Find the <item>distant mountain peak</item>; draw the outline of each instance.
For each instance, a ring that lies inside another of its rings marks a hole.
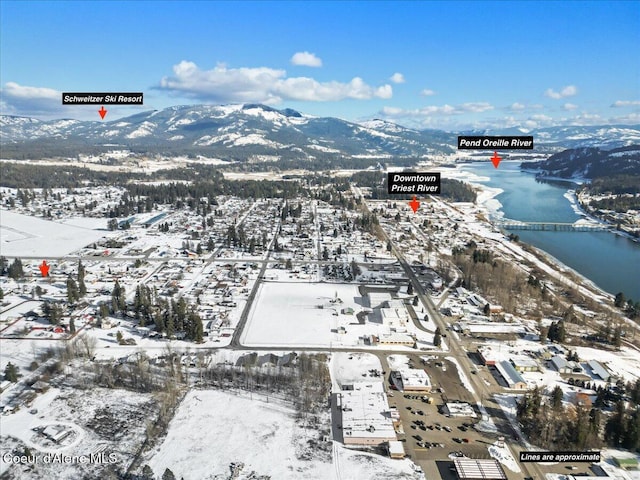
[[[0,141],[4,158],[36,158],[46,152],[51,156],[74,157],[81,153],[91,153],[113,144],[140,152],[179,155],[191,154],[238,161],[272,161],[278,159],[302,161],[317,161],[350,157],[388,162],[398,158],[427,158],[431,155],[456,152],[456,133],[433,129],[415,130],[380,118],[356,123],[333,117],[314,117],[289,108],[279,109],[259,103],[218,105],[183,105],[141,112],[117,120],[105,121],[52,120],[42,121],[27,117],[0,115]],[[615,148],[640,142],[640,128],[636,126],[605,126],[579,127],[563,126],[525,131],[516,127],[472,132],[487,135],[516,135],[524,133],[533,136],[536,151],[553,153],[565,148],[586,147]]]

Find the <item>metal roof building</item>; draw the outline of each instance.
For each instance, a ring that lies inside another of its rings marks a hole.
[[[460,480],[507,480],[507,477],[498,461],[493,459],[482,459],[454,458],[454,464],[457,475]]]
[[[527,383],[522,377],[519,372],[518,373],[510,362],[505,360],[505,361],[496,362],[495,367],[506,382],[509,388],[514,389],[527,389]]]

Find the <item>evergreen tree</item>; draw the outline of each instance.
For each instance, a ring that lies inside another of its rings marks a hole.
[[[8,274],[8,262],[5,256],[0,256],[0,275],[4,276],[4,275]]]
[[[142,480],[155,480],[155,475],[153,471],[149,465],[147,464],[146,463],[142,469]]]
[[[63,313],[62,309],[58,303],[45,302],[42,307],[45,318],[53,325],[58,325],[60,322]]]
[[[176,480],[176,478],[172,471],[168,468],[166,468],[162,476],[162,480]]]
[[[76,332],[75,322],[73,318],[73,316],[70,320],[69,325],[69,329],[71,334],[75,334]]]
[[[553,409],[559,412],[562,408],[563,391],[560,386],[556,386],[553,390],[551,394],[551,404]]]
[[[84,279],[85,277],[85,268],[81,260],[79,260],[78,265],[78,269],[77,278],[79,297],[84,297],[87,293],[87,291]]]
[[[627,421],[626,409],[623,400],[619,400],[614,413],[607,422],[605,428],[605,438],[612,446],[616,447],[620,446],[626,435]]]
[[[361,270],[354,258],[351,263],[351,274],[354,279],[359,275],[361,274]]]
[[[17,257],[8,268],[8,276],[16,281],[20,278],[24,277],[24,273],[22,261]]]
[[[18,381],[18,371],[17,367],[10,362],[9,361],[5,368],[4,373],[4,379],[14,383]]]
[[[174,336],[175,330],[173,316],[169,314],[170,315],[165,315],[165,322],[166,334],[168,338],[170,338]]]
[[[79,292],[78,287],[75,281],[71,275],[69,275],[66,282],[67,292],[67,299],[70,304],[72,304],[79,299]]]
[[[109,310],[108,306],[105,302],[101,302],[99,308],[99,314],[101,319],[105,319],[109,314]]]
[[[119,311],[123,311],[126,309],[126,305],[125,292],[124,288],[120,286],[120,285],[117,279],[114,284],[114,288],[113,288],[111,297],[112,307],[113,312],[115,313]]]
[[[434,335],[433,344],[437,347],[441,345],[441,334],[440,329],[441,328],[437,327]]]

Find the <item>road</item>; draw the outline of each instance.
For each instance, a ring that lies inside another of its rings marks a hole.
[[[493,422],[504,435],[518,440],[519,444],[510,441],[509,443],[517,459],[519,452],[526,449],[523,441],[511,425],[502,409],[493,399],[493,394],[485,383],[477,375],[470,373],[475,369],[465,350],[453,336],[447,336],[446,340],[450,351],[449,355],[457,360],[464,375],[469,379],[474,390],[471,392],[477,404],[482,405]],[[426,309],[430,319],[444,334],[447,330],[447,325],[429,296],[394,241],[389,236],[385,230],[381,228],[386,241],[391,244],[392,250],[413,286],[414,292]],[[527,476],[531,476],[535,478],[544,478],[544,474],[535,463],[519,463]],[[417,328],[424,329],[420,323],[414,319]]]
[[[251,310],[268,266],[276,237],[274,236],[269,244],[264,258],[257,260],[219,258],[220,247],[207,258],[203,268],[212,263],[252,263],[261,265],[257,278],[250,292],[230,343],[229,347],[208,347],[197,350],[204,352],[228,348],[233,350],[248,351],[265,351],[346,352],[361,352],[373,354],[379,359],[384,371],[389,372],[387,356],[406,353],[395,349],[385,349],[342,347],[335,348],[327,347],[310,348],[278,347],[265,346],[261,347],[245,346],[240,342]],[[501,408],[493,399],[493,393],[480,377],[471,373],[475,368],[463,347],[451,334],[445,340],[449,348],[449,352],[429,352],[429,355],[454,358],[462,370],[460,373],[468,378],[473,388],[471,393],[476,403],[483,406],[488,415],[505,435],[518,440],[521,444],[509,442],[516,457],[526,448],[523,441],[512,427]],[[426,310],[430,320],[445,334],[447,326],[441,315],[397,245],[389,236],[385,229],[380,228],[385,241],[390,243],[392,251],[413,287],[415,293]],[[186,261],[192,260],[186,257],[158,258],[149,258],[151,251],[147,251],[145,256],[98,256],[66,256],[47,259],[75,261],[81,259],[86,262],[105,261],[134,261],[141,258],[149,262]],[[318,265],[345,264],[341,261],[321,260],[321,249],[320,234],[318,230],[317,247],[318,258],[314,260],[293,261],[292,264],[306,264],[313,263]],[[535,463],[520,464],[527,476],[541,479],[545,476]],[[415,327],[423,331],[428,331],[417,318],[413,318]],[[39,260],[43,257],[20,257],[24,260]],[[315,222],[318,229],[318,218],[314,205]],[[166,351],[166,344],[162,343],[158,348]],[[248,210],[240,222],[241,225],[249,214]],[[281,218],[274,232],[278,231],[282,223]],[[369,210],[365,202],[364,209]]]

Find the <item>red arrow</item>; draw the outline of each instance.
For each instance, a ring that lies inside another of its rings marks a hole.
[[[40,272],[41,270],[42,277],[47,277],[49,272],[50,267],[46,262],[46,260],[43,260],[42,264],[39,266]]]
[[[409,205],[415,213],[416,213],[420,205],[420,203],[421,202],[417,201],[415,194],[412,199],[409,203]]]
[[[494,151],[494,156],[490,158],[495,168],[497,169],[499,164],[502,159],[503,158],[499,157],[496,151]]]
[[[107,113],[107,110],[106,110],[103,105],[100,110],[98,110],[99,115],[100,113],[101,119],[104,119]]]

